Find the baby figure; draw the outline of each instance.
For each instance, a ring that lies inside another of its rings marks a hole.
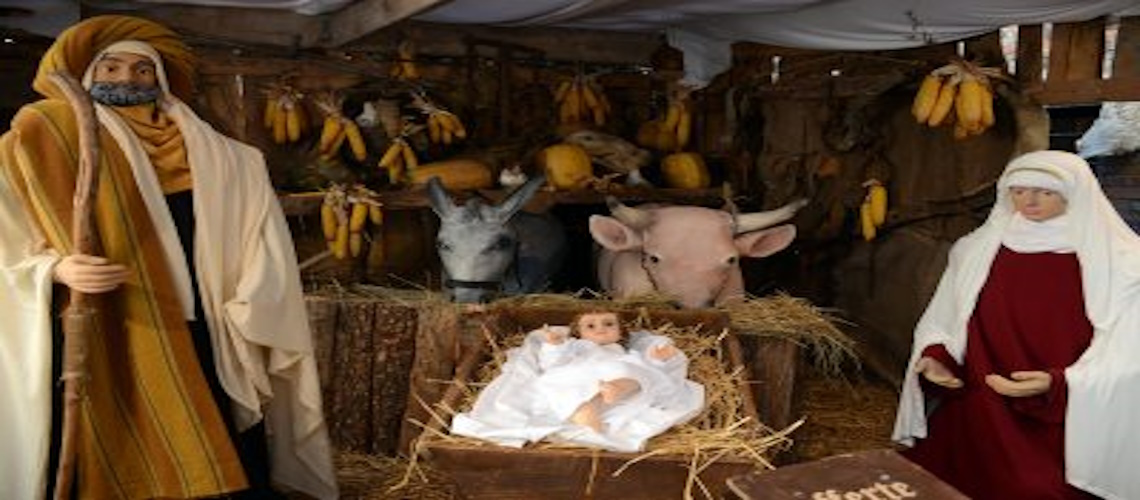
[[[546,344],[540,354],[540,365],[545,371],[559,367],[586,366],[596,363],[616,362],[626,364],[629,360],[621,359],[635,353],[626,348],[627,338],[616,313],[608,311],[594,311],[579,314],[571,324],[569,340],[563,332],[544,327]],[[615,378],[601,378],[597,380],[596,393],[578,407],[568,418],[571,422],[588,427],[598,432],[602,431],[602,414],[607,408],[619,403],[640,391],[642,386],[635,377],[619,376]],[[679,351],[672,343],[662,343],[649,347],[643,355],[654,362],[650,366],[665,367],[667,361],[675,357]]]

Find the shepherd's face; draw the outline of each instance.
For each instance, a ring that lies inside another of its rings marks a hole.
[[[153,102],[162,94],[157,82],[156,66],[152,60],[147,56],[123,52],[113,52],[102,55],[95,63],[90,93],[95,100],[103,104],[113,106],[131,106]]]

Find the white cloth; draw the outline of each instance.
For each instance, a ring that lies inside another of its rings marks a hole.
[[[259,150],[218,133],[175,96],[165,95],[166,110],[182,132],[193,177],[193,190],[196,230],[194,256],[201,300],[212,338],[219,379],[234,403],[234,416],[239,428],[248,428],[265,417],[270,450],[272,480],[322,499],[335,498],[338,494],[325,422],[310,329],[291,234],[268,176],[263,155]],[[155,179],[151,194],[162,192]]]
[[[422,21],[467,24],[495,24],[513,26],[553,26],[653,33],[666,32],[670,44],[684,53],[686,84],[702,87],[731,65],[731,45],[735,42],[754,42],[783,47],[851,51],[902,49],[965,39],[1010,25],[1084,21],[1108,14],[1136,11],[1136,0],[958,0],[953,2],[928,0],[673,0],[665,1],[619,0],[451,0],[414,17]]]
[[[1140,238],[1126,225],[1108,201],[1087,164],[1074,154],[1056,151],[1038,151],[1017,157],[1008,165],[997,185],[997,201],[983,226],[956,242],[950,253],[949,262],[930,303],[916,326],[914,342],[896,417],[893,439],[907,445],[928,435],[922,392],[914,367],[924,348],[941,343],[956,360],[961,363],[967,339],[967,324],[1005,232],[1014,217],[1008,192],[1010,174],[1020,169],[1043,169],[1058,175],[1070,189],[1064,230],[1080,261],[1085,307],[1094,331],[1092,343],[1076,363],[1064,370],[1069,389],[1065,431],[1066,479],[1070,484],[1108,499],[1140,499],[1140,483],[1135,476],[1135,465],[1140,459],[1140,421],[1133,416],[1140,411]]]
[[[1060,178],[1043,171],[1031,169],[1022,169],[1011,173],[1008,181],[1009,185],[1014,187],[1037,188],[1050,190],[1058,193],[1067,198],[1069,194],[1065,191],[1067,187]]]
[[[651,348],[670,342],[667,338],[647,332],[633,332],[628,352],[619,345],[602,346],[588,340],[570,339],[558,346],[546,343],[544,329],[529,332],[522,345],[509,350],[501,372],[479,395],[470,412],[456,414],[450,427],[453,434],[480,438],[506,446],[518,447],[545,439],[622,452],[640,452],[648,439],[696,416],[704,406],[704,386],[687,379],[687,358],[680,352],[664,362],[647,357]],[[605,409],[601,416],[603,427],[600,433],[567,420],[574,411],[597,394],[599,381],[631,377],[641,386],[639,391]]]
[[[194,255],[201,299],[214,346],[214,355],[220,381],[233,402],[234,418],[242,430],[265,418],[273,481],[321,499],[337,498],[338,493],[324,418],[311,336],[290,232],[268,177],[261,151],[218,133],[178,99],[167,94],[163,105],[183,135],[193,176],[193,192],[196,226]],[[13,311],[5,310],[0,330],[0,390],[23,404],[0,407],[0,437],[6,449],[0,457],[0,483],[6,492],[20,484],[20,492],[11,498],[39,498],[43,490],[50,425],[51,367],[51,270],[58,257],[32,247],[39,237],[27,224],[28,218],[16,196],[0,181],[0,304],[24,304]],[[130,160],[146,156],[137,138],[120,130],[126,126],[114,113],[99,108],[97,115]],[[163,203],[147,204],[159,232],[174,232],[173,222]],[[144,198],[164,199],[155,176],[140,175],[135,177]],[[167,259],[172,268],[188,269],[183,258]]]
[[[50,443],[51,403],[53,384],[51,377],[51,338],[50,310],[52,287],[52,270],[59,258],[52,253],[40,250],[42,240],[5,176],[0,173],[0,303],[4,307],[0,324],[0,392],[7,401],[0,408],[0,497],[20,500],[42,498],[46,488],[46,470]]]
[[[1035,221],[1025,218],[1021,213],[1017,212],[1012,217],[1001,238],[1002,245],[1018,253],[1072,253],[1074,248],[1069,238],[1068,225],[1069,218],[1066,213],[1043,221]]]

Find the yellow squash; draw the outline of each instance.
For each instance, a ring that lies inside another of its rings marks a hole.
[[[431,177],[439,177],[444,187],[448,189],[457,190],[483,189],[492,187],[494,183],[491,167],[482,162],[474,159],[458,158],[423,164],[414,169],[407,172],[411,185],[425,185]]]
[[[710,184],[710,178],[707,166],[699,154],[691,152],[669,154],[662,162],[662,171],[666,184],[670,187],[688,189],[698,189],[707,188]]]
[[[546,174],[548,183],[556,189],[565,190],[580,188],[593,177],[592,164],[589,156],[584,149],[577,145],[564,143],[549,146],[538,153],[536,160]]]

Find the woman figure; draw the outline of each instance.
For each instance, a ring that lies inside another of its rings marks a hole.
[[[1140,483],[1133,469],[1140,458],[1140,422],[1131,416],[1140,406],[1140,239],[1121,219],[1102,192],[1087,163],[1076,155],[1058,151],[1037,151],[1012,160],[998,182],[996,203],[984,225],[954,244],[946,270],[931,301],[918,323],[892,438],[912,447],[903,454],[973,498],[1013,499],[1140,498]]]

